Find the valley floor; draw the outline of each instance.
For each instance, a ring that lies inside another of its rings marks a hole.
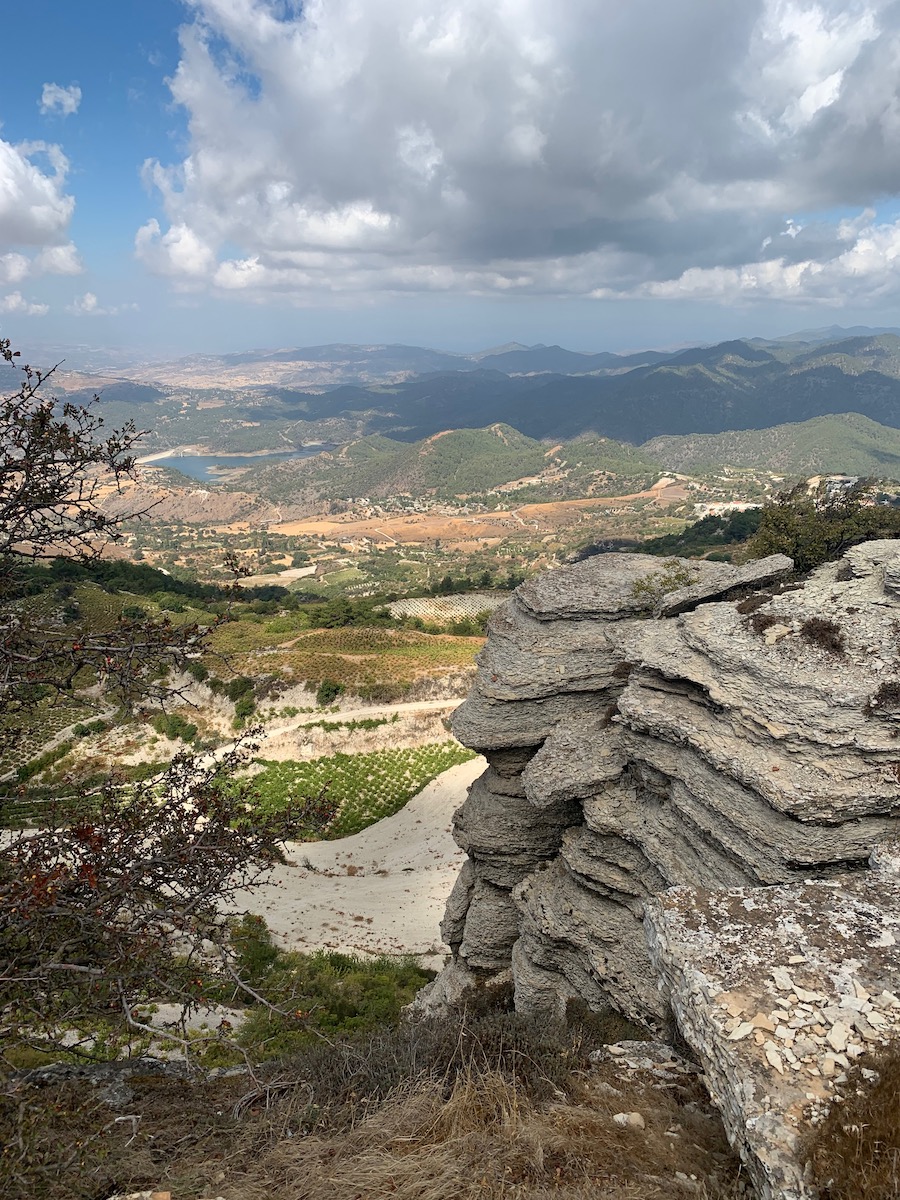
[[[445,771],[395,815],[384,819],[357,834],[335,841],[292,843],[287,848],[287,863],[272,872],[270,883],[238,896],[237,907],[262,915],[280,944],[289,950],[332,949],[368,955],[418,955],[432,968],[441,967],[446,949],[441,943],[439,925],[447,899],[465,855],[452,841],[451,816],[465,798],[467,786],[486,768],[480,757]]]

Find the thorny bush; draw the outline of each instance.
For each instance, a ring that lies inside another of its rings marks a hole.
[[[20,600],[21,564],[65,556],[83,560],[97,557],[110,542],[120,541],[123,517],[105,512],[102,501],[106,491],[120,491],[135,469],[133,451],[140,436],[132,422],[110,433],[93,407],[61,403],[41,390],[54,371],[39,372],[26,365],[19,370],[19,387],[0,401],[0,716],[3,720],[0,736],[8,736],[42,697],[65,699],[80,685],[102,682],[107,695],[131,707],[143,696],[159,700],[166,694],[158,676],[165,667],[183,667],[200,651],[201,631],[195,626],[174,627],[167,621],[123,618],[105,630],[78,629],[36,618]],[[8,339],[0,339],[0,362],[14,368],[18,352],[12,350]]]
[[[118,1028],[123,1042],[154,1032],[135,1008],[160,997],[175,1002],[182,1009],[181,1034],[187,1016],[203,1002],[212,977],[230,982],[237,993],[256,994],[239,970],[224,906],[237,891],[258,882],[266,870],[282,859],[281,843],[299,831],[326,825],[334,811],[324,793],[271,815],[258,814],[250,784],[235,786],[232,775],[247,757],[239,747],[212,765],[202,766],[187,755],[177,756],[160,781],[120,788],[112,781],[73,807],[58,805],[43,826],[11,836],[0,849],[0,1043],[5,1055],[13,1046],[49,1050],[66,1043],[72,1053],[94,1054],[98,1028]]]

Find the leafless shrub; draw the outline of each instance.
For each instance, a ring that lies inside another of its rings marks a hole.
[[[241,786],[232,777],[247,755],[240,745],[220,761],[202,765],[185,755],[177,756],[160,781],[121,787],[111,779],[95,793],[72,804],[51,806],[42,827],[10,835],[0,846],[0,1040],[5,1054],[16,1046],[56,1050],[79,1030],[88,1046],[96,1030],[113,1021],[134,1037],[155,1032],[135,1012],[142,1001],[175,1000],[189,1013],[203,1002],[210,961],[237,988],[245,986],[235,969],[223,903],[240,888],[251,886],[280,858],[282,841],[314,823],[321,825],[334,814],[324,795],[303,801],[286,813],[260,817],[252,804],[251,782]]]
[[[882,713],[894,713],[900,710],[900,680],[890,680],[882,683],[877,690],[867,701],[863,710],[867,716],[873,716]]]
[[[769,628],[782,622],[782,618],[774,613],[770,612],[765,613],[761,612],[754,612],[750,617],[748,623],[750,627],[757,635],[762,636]]]
[[[736,611],[742,615],[749,615],[754,613],[772,600],[772,595],[768,593],[757,593],[747,597],[736,604]]]

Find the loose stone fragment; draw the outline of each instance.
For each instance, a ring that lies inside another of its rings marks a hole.
[[[752,1024],[757,1027],[771,1032],[775,1031],[776,1025],[773,1020],[762,1012],[758,1012],[752,1019]]]
[[[770,1066],[777,1070],[779,1074],[783,1074],[784,1070],[782,1059],[778,1051],[773,1048],[767,1048],[765,1051],[765,1056]]]
[[[790,992],[794,990],[794,985],[790,975],[786,968],[780,967],[776,967],[772,969],[772,977],[777,988],[783,991]]]
[[[846,1049],[849,1033],[849,1029],[841,1022],[836,1022],[832,1027],[826,1036],[828,1042],[836,1052],[842,1052]]]
[[[733,1041],[741,1040],[753,1032],[754,1026],[752,1022],[742,1022],[728,1034],[728,1040]]]
[[[612,1119],[618,1125],[625,1127],[640,1129],[645,1129],[646,1125],[645,1119],[641,1113],[634,1111],[632,1112],[623,1112],[615,1114]]]

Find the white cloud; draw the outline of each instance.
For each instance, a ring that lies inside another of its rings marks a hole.
[[[0,285],[16,284],[26,278],[31,268],[31,262],[26,256],[13,252],[0,256]]]
[[[58,114],[64,117],[75,114],[78,110],[82,97],[81,87],[73,84],[68,87],[63,87],[55,83],[44,83],[39,107],[42,114]]]
[[[49,306],[45,304],[39,304],[30,302],[23,297],[20,292],[16,291],[0,298],[0,313],[33,316],[44,316],[49,310]]]
[[[830,211],[859,211],[900,189],[900,8],[890,0],[689,0],[666,6],[655,0],[495,0],[391,0],[390,5],[351,0],[188,0],[195,20],[181,31],[181,59],[169,87],[189,118],[189,151],[180,163],[146,163],[144,178],[160,199],[165,219],[150,218],[136,234],[136,253],[148,268],[184,290],[208,290],[262,301],[276,294],[311,304],[322,294],[454,290],[476,294],[794,296],[831,302],[845,290],[900,289],[889,223],[860,218],[852,234]]]
[[[138,305],[133,303],[114,306],[105,306],[101,305],[96,294],[89,291],[75,298],[72,304],[67,306],[66,311],[72,315],[92,317],[97,316],[112,316],[120,313],[138,310]]]
[[[27,278],[43,275],[75,275],[84,270],[77,249],[68,236],[75,204],[74,197],[67,193],[68,160],[58,145],[41,141],[13,143],[0,138],[0,286],[19,284]],[[77,109],[80,93],[79,88],[62,89],[49,83],[44,88],[42,111],[60,111],[65,115]],[[0,299],[0,313],[43,316],[48,310],[47,305],[27,301],[18,290]]]
[[[900,289],[900,220],[876,225],[871,219],[875,214],[868,212],[870,223],[842,222],[840,228],[844,237],[844,249],[822,260],[807,257],[794,262],[781,258],[751,262],[735,267],[688,268],[676,279],[649,282],[630,289],[600,288],[593,293],[599,298],[627,297],[632,298],[693,299],[725,301],[756,299],[767,301],[864,305],[896,294]],[[801,237],[802,230],[789,226],[783,234],[792,238]]]
[[[34,267],[37,272],[50,274],[69,275],[76,275],[82,273],[84,268],[74,243],[70,242],[65,244],[45,247],[34,260]]]
[[[67,239],[67,230],[74,208],[74,198],[65,193],[68,162],[58,146],[41,142],[10,143],[0,139],[0,247],[58,245]]]
[[[0,287],[19,284],[27,278],[48,274],[75,275],[83,270],[77,249],[67,236],[74,208],[74,198],[66,192],[68,161],[58,146],[41,142],[10,143],[0,138]],[[15,291],[3,301],[2,312],[27,312],[37,316],[46,310],[46,306],[29,304]]]

